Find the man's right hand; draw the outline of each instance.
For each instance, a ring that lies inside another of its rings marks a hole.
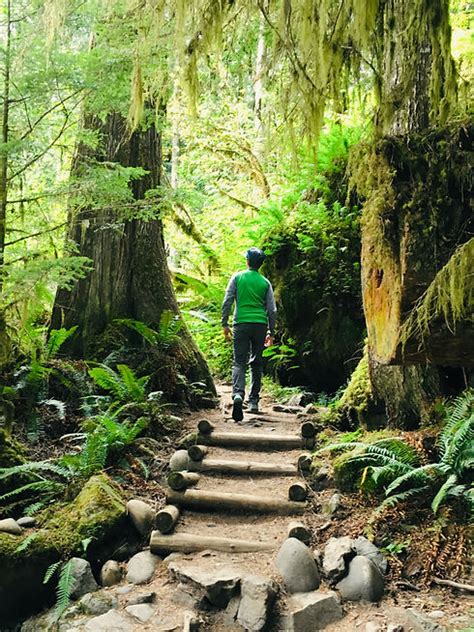
[[[229,326],[225,326],[224,328],[223,326],[223,332],[225,340],[229,342],[232,340],[232,335],[231,330]]]

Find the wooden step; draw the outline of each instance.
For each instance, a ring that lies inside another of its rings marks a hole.
[[[236,511],[244,513],[274,513],[284,515],[300,514],[304,513],[307,507],[306,502],[291,501],[271,496],[263,496],[252,494],[244,494],[212,491],[208,490],[195,490],[187,489],[184,493],[169,489],[167,492],[167,503],[179,506],[201,510],[222,511],[220,510]]]
[[[150,551],[154,554],[159,554],[165,552],[179,552],[188,553],[205,550],[212,550],[233,553],[239,553],[261,551],[268,551],[272,550],[276,547],[275,543],[256,541],[258,540],[248,540],[184,533],[169,535],[163,535],[158,531],[152,531],[150,541]]]
[[[200,461],[190,462],[189,469],[194,472],[209,472],[237,474],[243,474],[241,475],[251,474],[255,475],[260,474],[288,476],[294,476],[298,475],[298,469],[296,465],[289,463],[277,463],[241,460],[217,459],[212,459],[207,457]]]
[[[284,450],[311,447],[314,445],[314,438],[306,439],[298,435],[288,435],[268,433],[253,433],[247,432],[243,433],[227,432],[218,432],[214,431],[206,435],[198,435],[197,442],[205,445],[225,447],[242,447],[251,448],[256,450],[267,449],[282,449]]]

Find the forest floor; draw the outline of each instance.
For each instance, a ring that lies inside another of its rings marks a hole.
[[[237,568],[249,573],[267,576],[279,581],[278,573],[273,562],[275,553],[286,537],[290,517],[270,515],[244,515],[221,511],[209,513],[183,510],[176,528],[176,533],[190,533],[275,542],[275,551],[233,554],[211,551],[189,554],[172,554],[173,560],[213,572],[221,568]],[[375,622],[383,631],[388,623],[400,623],[400,612],[397,608],[413,608],[425,615],[432,615],[433,624],[438,623],[450,630],[468,630],[474,622],[469,616],[469,609],[474,602],[467,596],[448,588],[421,588],[416,592],[404,589],[399,585],[400,573],[391,569],[386,580],[386,595],[379,604],[356,603],[344,603],[345,618],[325,628],[329,632],[352,632],[366,629],[366,623]],[[322,550],[329,537],[362,535],[367,520],[368,510],[355,495],[341,494],[341,508],[330,517],[320,510],[336,490],[330,485],[326,489],[313,493],[308,505],[308,510],[302,518],[313,534],[312,549]],[[235,423],[230,416],[231,401],[230,388],[225,384],[219,387],[221,409],[193,413],[186,418],[185,425],[188,432],[195,431],[197,422],[204,417],[215,425],[215,431],[243,432],[247,428],[258,432],[298,434],[301,420],[293,414],[275,413],[272,399],[266,395],[261,402],[262,415],[257,416],[245,413],[243,422]],[[293,478],[286,476],[230,476],[207,474],[201,477],[197,488],[230,492],[263,494],[286,499],[289,485]],[[182,594],[176,583],[170,581],[166,565],[162,565],[147,590],[156,592],[161,621],[182,621]],[[279,463],[294,462],[301,450],[287,451],[253,451],[215,447],[209,449],[208,457],[242,458]],[[230,624],[223,611],[205,615],[204,629],[211,632],[241,630],[241,626]],[[164,630],[173,628],[150,623],[135,626],[137,630]],[[276,608],[281,612],[285,610],[285,595],[282,591]],[[323,581],[320,590],[331,590]],[[279,616],[275,612],[273,617],[276,621]],[[278,630],[277,622],[271,629]],[[262,421],[266,416],[272,421]]]

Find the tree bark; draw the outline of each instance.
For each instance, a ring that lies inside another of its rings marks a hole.
[[[95,268],[71,289],[61,289],[57,292],[51,322],[53,328],[78,326],[77,334],[63,347],[71,356],[101,359],[110,352],[109,343],[112,347],[117,338],[113,323],[114,319],[128,318],[141,321],[158,331],[160,324],[160,316],[166,310],[180,314],[167,265],[162,222],[156,215],[148,220],[129,218],[119,209],[71,208],[69,214],[68,242],[76,252],[91,259]],[[159,186],[161,179],[161,137],[153,124],[129,133],[124,116],[111,112],[104,121],[94,116],[84,116],[83,129],[97,133],[100,140],[98,147],[93,149],[82,144],[78,146],[72,169],[72,177],[80,182],[90,164],[116,163],[124,167],[141,167],[147,172],[144,176],[132,181],[131,186],[134,201],[144,200],[146,192]],[[196,347],[188,331],[183,326],[175,355],[180,357],[181,370],[192,381],[204,380],[213,393],[214,387],[206,363]]]

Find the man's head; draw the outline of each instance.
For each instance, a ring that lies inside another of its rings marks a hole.
[[[265,258],[264,252],[257,248],[253,247],[248,249],[246,253],[246,257],[247,263],[249,268],[256,270],[258,270],[262,264]]]

